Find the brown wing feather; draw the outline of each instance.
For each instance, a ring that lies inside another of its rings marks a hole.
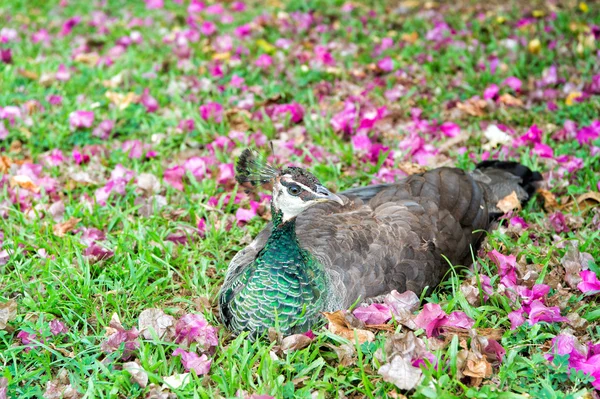
[[[427,286],[433,287],[440,283],[449,266],[442,256],[446,256],[453,264],[466,264],[470,258],[470,246],[478,242],[480,234],[473,234],[473,230],[486,229],[488,225],[485,190],[464,171],[450,168],[440,168],[420,175],[413,175],[396,184],[364,188],[366,195],[361,195],[360,188],[350,191],[347,204],[343,207],[328,203],[315,206],[302,213],[297,219],[297,232],[301,245],[316,255],[334,277],[334,292],[340,292],[334,305],[350,306],[359,296],[364,299],[380,295],[395,289],[401,291],[409,289],[419,293]]]
[[[349,190],[341,194],[347,204],[324,203],[313,206],[298,216],[296,224],[296,232],[301,245],[315,255],[327,269],[332,279],[334,296],[328,305],[328,311],[350,306],[357,298],[366,299],[384,294],[394,289],[400,291],[411,290],[420,294],[424,288],[437,286],[445,275],[448,265],[442,254],[454,264],[466,264],[470,258],[470,246],[479,242],[481,233],[473,234],[474,230],[488,229],[487,193],[484,186],[462,170],[451,168],[440,168],[418,175],[413,175],[395,184],[370,186]],[[272,225],[268,224],[252,243],[238,254],[231,262],[228,278],[232,278],[256,257],[270,234]]]

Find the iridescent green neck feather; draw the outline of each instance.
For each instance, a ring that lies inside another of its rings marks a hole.
[[[300,246],[295,231],[295,218],[286,222],[282,222],[282,212],[273,209],[273,230],[267,242],[254,261],[227,287],[223,287],[221,294],[221,306],[224,307],[225,323],[234,332],[250,331],[255,335],[260,335],[267,331],[269,327],[274,327],[285,334],[295,333],[307,331],[317,320],[326,303],[328,282],[325,270],[311,254]]]

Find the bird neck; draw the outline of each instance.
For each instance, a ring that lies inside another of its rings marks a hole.
[[[272,216],[273,228],[265,246],[266,250],[274,254],[278,252],[285,258],[287,254],[301,254],[305,255],[305,251],[301,248],[296,235],[296,218],[294,217],[288,220],[284,220],[282,211],[278,210],[274,207],[272,207]],[[300,259],[307,260],[307,256],[301,256]],[[302,265],[297,265],[298,267],[302,267]]]
[[[271,210],[273,227],[274,229],[278,228],[283,225],[290,223],[295,235],[295,218],[291,219],[284,223],[283,212],[279,209],[272,203],[271,206]]]
[[[282,332],[287,333],[306,331],[318,318],[325,305],[328,295],[328,277],[323,267],[309,251],[301,247],[295,232],[296,217],[284,222],[281,212],[273,211],[273,229],[265,245],[240,280],[242,287],[233,300],[231,325],[235,329],[264,332],[270,327],[278,327]],[[250,314],[256,315],[253,319],[248,318]]]

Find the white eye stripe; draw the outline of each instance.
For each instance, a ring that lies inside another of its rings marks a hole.
[[[314,192],[313,190],[306,186],[301,183],[297,182],[293,182],[301,188],[306,191],[313,192]]]

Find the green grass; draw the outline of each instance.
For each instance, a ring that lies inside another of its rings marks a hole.
[[[89,25],[96,2],[71,2],[63,8],[56,1],[40,2],[13,1],[0,5],[2,27],[17,29],[19,40],[1,44],[0,48],[12,50],[13,65],[0,63],[0,107],[20,106],[26,120],[4,121],[9,133],[0,143],[0,155],[16,163],[0,177],[0,230],[9,259],[0,266],[0,303],[16,300],[18,314],[0,334],[0,376],[8,379],[8,397],[38,398],[63,369],[71,385],[85,398],[144,398],[152,387],[141,388],[122,367],[121,351],[106,354],[100,348],[112,315],[116,312],[126,329],[136,326],[142,310],[157,307],[176,318],[188,312],[202,312],[211,324],[220,327],[211,372],[174,391],[180,398],[207,398],[265,394],[280,398],[396,398],[401,392],[378,374],[387,335],[380,331],[374,342],[356,345],[322,328],[315,329],[316,339],[305,349],[284,354],[268,341],[251,342],[244,335],[234,338],[222,327],[216,312],[216,297],[229,261],[267,223],[259,217],[240,227],[234,216],[239,206],[248,208],[247,198],[240,205],[226,202],[224,196],[237,190],[233,183],[217,184],[219,163],[232,163],[245,145],[236,139],[228,151],[211,146],[217,137],[228,135],[233,128],[226,117],[220,122],[202,120],[197,107],[208,101],[220,102],[227,111],[251,91],[255,97],[251,112],[263,112],[265,102],[300,102],[306,115],[300,125],[272,122],[268,117],[245,120],[247,134],[261,133],[274,142],[274,154],[282,161],[308,165],[327,186],[339,190],[370,183],[383,165],[393,170],[405,157],[397,145],[410,132],[411,108],[421,108],[421,120],[433,123],[456,122],[467,137],[446,149],[435,161],[468,168],[485,153],[482,121],[507,125],[521,135],[535,122],[543,131],[543,142],[553,147],[555,157],[568,154],[583,159],[583,168],[548,180],[548,188],[561,200],[598,189],[599,140],[581,146],[575,139],[553,140],[552,136],[569,119],[584,127],[599,119],[600,96],[594,95],[572,105],[565,104],[567,83],[580,92],[600,71],[598,40],[578,51],[582,35],[574,26],[600,25],[598,6],[590,3],[588,13],[568,6],[557,10],[556,19],[538,18],[521,30],[513,25],[531,10],[517,5],[503,9],[488,7],[488,15],[467,1],[440,9],[401,11],[380,1],[360,4],[350,14],[340,11],[341,1],[248,2],[246,11],[232,14],[232,24],[222,24],[217,16],[199,15],[216,23],[221,36],[265,13],[264,22],[252,24],[252,38],[233,43],[243,48],[239,62],[223,63],[223,77],[210,76],[214,37],[190,41],[190,60],[179,61],[164,38],[186,28],[187,5],[166,1],[165,9],[147,10],[143,2],[108,1],[102,9],[113,20],[104,33]],[[506,358],[479,387],[457,376],[458,341],[434,352],[441,367],[424,369],[424,379],[409,396],[419,398],[511,398],[526,395],[542,398],[573,398],[592,388],[589,376],[568,371],[567,360],[558,356],[552,364],[543,357],[553,336],[570,327],[564,323],[525,324],[511,332],[507,314],[513,309],[507,297],[497,293],[481,306],[470,306],[459,289],[470,273],[460,268],[424,301],[440,303],[447,312],[461,310],[475,320],[475,328],[502,328]],[[558,285],[564,277],[562,240],[576,240],[580,251],[600,260],[598,211],[565,212],[572,225],[568,233],[555,234],[539,201],[533,200],[520,214],[531,227],[521,235],[499,230],[490,233],[483,247],[523,256],[523,262],[540,266],[537,282],[554,286],[550,294],[570,297],[561,314],[575,312],[591,321],[572,330],[585,342],[597,343],[600,339],[596,299]],[[354,151],[350,136],[335,132],[328,120],[343,108],[341,102],[367,88],[363,107],[386,105],[395,118],[369,131],[370,138],[395,152],[397,157],[370,162]],[[15,203],[9,181],[23,161],[41,164],[46,152],[60,148],[68,160],[58,166],[44,166],[40,175],[56,179],[57,191],[33,196],[25,208]],[[147,216],[139,201],[147,197],[132,179],[121,194],[113,193],[105,206],[93,202],[95,190],[104,186],[118,163],[138,175],[146,172],[157,176],[165,206]],[[173,342],[140,339],[141,345],[133,356],[149,374],[150,384],[162,385],[165,377],[184,372]],[[523,80],[523,92],[516,94],[525,107],[489,106],[483,117],[457,113],[452,105],[480,95],[491,84],[499,84],[510,75]],[[97,66],[74,60],[71,52],[84,42],[102,58],[118,39],[135,30],[144,38],[141,44],[133,44],[109,66]],[[188,173],[182,193],[162,181],[163,172],[193,156],[213,156],[216,162],[199,182]],[[116,121],[111,137],[106,141],[92,134],[93,128],[72,130],[68,125],[71,111],[94,110],[94,127],[107,118]],[[83,256],[87,246],[80,241],[82,227],[102,229],[113,257],[95,262]],[[149,115],[141,103],[119,110],[104,94],[108,91],[142,94],[147,87],[161,109]],[[558,66],[556,112],[532,94],[545,69]],[[546,173],[561,166],[532,154],[527,146],[512,149],[508,144],[499,154]],[[272,66],[263,72],[253,64],[257,56],[265,51],[257,41],[261,39],[272,45],[281,37],[290,40],[297,54],[275,48]],[[464,45],[436,47],[425,35],[444,18]],[[61,237],[55,235],[49,206],[61,200],[65,211],[58,221],[80,218],[75,230]],[[335,68],[318,67],[301,58],[313,54],[314,46],[332,44]],[[125,140],[139,140],[157,153],[155,157],[132,159],[120,147]],[[72,150],[96,144],[106,151],[77,166],[71,156]],[[284,26],[301,18],[292,12],[313,12],[315,22],[307,32],[288,31]],[[55,72],[61,63],[72,69],[69,81],[40,84],[39,76]],[[539,54],[531,54],[524,45],[510,51],[502,43],[507,37],[527,43],[537,37],[543,42]],[[493,262],[474,254],[480,273],[490,277],[495,288],[500,280]],[[406,74],[379,73],[371,65],[389,55]],[[354,346],[354,362],[344,367],[332,347]],[[83,20],[64,38],[56,37],[64,20],[77,14]],[[30,350],[17,337],[19,330],[36,334],[44,340]],[[374,57],[373,52],[384,36],[404,44]],[[43,27],[54,37],[48,46],[31,42],[30,35]],[[47,324],[55,318],[65,323],[69,332],[53,337]],[[406,93],[395,102],[387,101],[384,92],[401,84]],[[132,17],[153,18],[153,26],[127,27]],[[193,119],[196,129],[186,133],[176,128],[181,119]],[[249,91],[229,86],[233,74],[244,78]],[[292,155],[284,142],[298,136],[298,125],[307,131],[295,144]],[[187,234],[187,243],[177,244],[165,239],[172,233]],[[443,146],[447,139],[430,134],[426,140],[435,147]],[[493,55],[499,59],[498,71],[493,75],[486,66]],[[205,236],[195,232],[199,218],[208,221]],[[62,95],[62,105],[49,105],[48,95]],[[102,82],[122,76],[119,86],[110,89]],[[419,35],[414,43],[399,38],[414,31]],[[76,181],[74,173],[88,173],[89,182]],[[319,91],[325,83],[332,86],[320,100]],[[219,199],[216,207],[207,205],[211,196]],[[38,75],[29,79],[23,71]]]

